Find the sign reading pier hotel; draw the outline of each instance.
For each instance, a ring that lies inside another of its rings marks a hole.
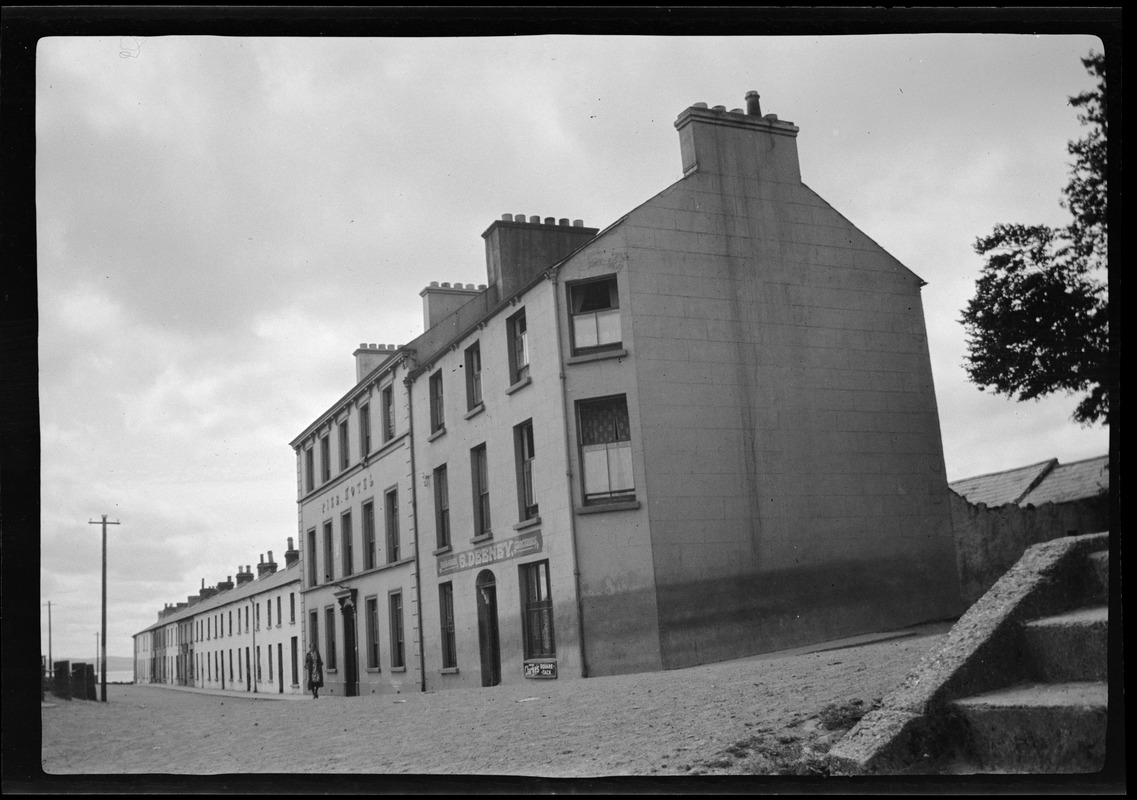
[[[468,551],[446,555],[438,559],[438,577],[481,566],[487,565],[542,551],[542,533],[538,530],[506,540],[486,544]]]

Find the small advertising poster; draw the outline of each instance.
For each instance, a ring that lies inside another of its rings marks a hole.
[[[542,679],[553,679],[557,678],[557,665],[555,661],[543,661],[539,662],[528,662],[524,664],[524,676],[527,678]]]

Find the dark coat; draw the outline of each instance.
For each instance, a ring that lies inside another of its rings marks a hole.
[[[318,688],[324,686],[323,675],[323,662],[318,652],[313,656],[313,652],[309,652],[305,658],[305,668],[307,679],[308,689]]]

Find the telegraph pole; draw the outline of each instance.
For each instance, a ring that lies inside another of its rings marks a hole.
[[[108,515],[104,514],[101,518],[102,532],[102,612],[101,616],[102,636],[100,644],[100,657],[101,691],[100,701],[105,703],[107,699],[106,694],[106,561],[106,526],[110,524],[119,525],[118,521],[108,522]],[[101,524],[95,521],[89,521],[89,524]]]
[[[49,652],[48,673],[54,677],[54,665],[52,651],[52,641],[51,600],[46,603],[48,608],[49,630]]]

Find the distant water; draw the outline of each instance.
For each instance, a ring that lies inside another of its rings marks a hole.
[[[106,676],[107,683],[129,683],[133,682],[134,678],[133,670],[108,670]]]

